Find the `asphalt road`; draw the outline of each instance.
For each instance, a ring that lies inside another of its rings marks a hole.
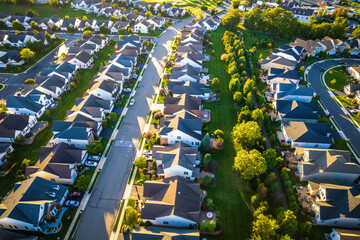
[[[74,239],[80,240],[97,239],[109,239],[115,219],[127,182],[135,155],[139,145],[139,142],[153,99],[164,65],[162,58],[167,55],[170,44],[177,33],[183,26],[190,23],[192,19],[188,19],[179,22],[172,28],[167,30],[159,39],[153,55],[145,71],[142,79],[134,97],[136,101],[134,105],[130,107],[122,123],[115,141],[113,145],[92,193],[87,206],[82,216],[74,237]]]
[[[338,66],[341,61],[347,64],[360,63],[360,60],[331,60],[321,63],[317,64],[312,67],[308,74],[308,80],[315,92],[321,96],[321,100],[341,130],[352,145],[357,153],[360,154],[360,133],[357,128],[348,117],[342,110],[334,99],[332,98],[323,85],[321,81],[321,71],[329,68],[333,66]]]

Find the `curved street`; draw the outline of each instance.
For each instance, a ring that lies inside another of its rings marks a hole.
[[[321,96],[321,100],[325,107],[329,112],[343,133],[349,141],[359,156],[360,152],[360,133],[358,129],[352,122],[335,100],[334,100],[325,87],[322,83],[321,78],[321,74],[327,69],[333,66],[340,66],[339,62],[343,62],[348,65],[351,65],[355,63],[359,64],[360,60],[350,59],[345,59],[337,60],[326,60],[313,65],[310,69],[310,67],[305,71],[309,72],[307,74],[308,80],[316,94],[318,94]]]

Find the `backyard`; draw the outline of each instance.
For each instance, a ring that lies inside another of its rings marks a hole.
[[[344,67],[337,67],[328,71],[325,75],[325,82],[329,89],[333,91],[341,91],[345,88],[343,87],[348,84],[349,80],[349,78],[347,74],[346,75],[342,69]]]
[[[234,158],[236,153],[234,149],[231,137],[231,131],[237,120],[236,113],[241,109],[233,105],[232,95],[229,90],[228,86],[230,79],[230,75],[226,72],[224,64],[220,60],[221,54],[224,53],[224,48],[221,40],[226,29],[220,27],[217,31],[212,32],[211,41],[214,45],[205,52],[210,55],[213,49],[216,53],[211,57],[212,61],[206,63],[203,65],[209,69],[209,73],[214,77],[218,77],[220,81],[219,86],[221,90],[221,99],[220,103],[204,103],[204,109],[210,109],[212,121],[207,124],[209,133],[219,128],[224,131],[225,149],[220,152],[212,153],[214,159],[218,159],[218,167],[215,173],[217,183],[215,187],[204,188],[208,191],[208,196],[214,199],[215,204],[218,208],[220,212],[220,222],[222,230],[221,234],[217,236],[207,236],[208,239],[240,239],[245,239],[249,237],[252,218],[252,209],[250,205],[250,197],[254,194],[251,189],[248,183],[240,178],[239,174],[232,169]]]
[[[36,5],[30,7],[23,5],[17,5],[15,6],[11,4],[6,4],[4,3],[0,5],[0,12],[5,11],[6,11],[11,15],[25,15],[26,11],[30,9],[34,10],[38,13],[40,17],[50,17],[54,15],[58,15],[60,18],[64,18],[65,16],[69,16],[70,18],[74,18],[78,17],[82,19],[85,15],[88,19],[105,20],[109,19],[104,16],[97,17],[90,14],[86,14],[85,11],[76,11],[72,8],[68,7],[64,8],[54,8],[48,4],[44,4]]]
[[[61,98],[58,106],[48,114],[45,113],[38,121],[48,121],[50,125],[37,135],[31,145],[26,145],[22,146],[18,145],[14,145],[14,151],[8,159],[15,162],[15,165],[7,175],[1,178],[0,185],[0,196],[5,196],[7,192],[11,189],[14,183],[18,181],[16,177],[16,172],[21,169],[20,163],[25,159],[30,159],[34,165],[39,158],[40,152],[40,148],[46,145],[52,137],[52,122],[55,120],[64,120],[66,116],[66,112],[71,109],[75,102],[75,98],[81,98],[89,86],[89,82],[93,79],[93,76],[98,72],[101,63],[108,59],[108,54],[111,54],[114,49],[113,46],[108,46],[99,52],[99,57],[94,62],[94,67],[91,69],[81,70],[80,80],[74,91],[70,91],[64,94]]]
[[[188,11],[190,10],[192,15],[195,15],[200,13],[203,12],[200,8],[200,4],[201,2],[202,6],[207,7],[207,10],[210,10],[217,7],[217,1],[215,0],[176,0],[172,1],[154,0],[144,0],[147,2],[157,2],[161,4],[168,2],[171,2],[173,6],[173,7],[187,9]]]

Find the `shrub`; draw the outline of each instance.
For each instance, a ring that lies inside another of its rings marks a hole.
[[[134,165],[138,167],[139,169],[146,168],[147,166],[147,158],[145,157],[140,157],[136,159],[134,163]]]

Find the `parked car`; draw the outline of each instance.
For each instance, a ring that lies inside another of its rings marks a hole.
[[[341,65],[344,65],[346,63],[342,61],[338,63]]]
[[[94,161],[86,161],[85,164],[85,166],[92,167],[96,167],[98,163]]]
[[[359,109],[353,109],[349,111],[352,113],[358,113],[359,111]]]
[[[79,192],[73,192],[69,194],[68,197],[72,199],[78,199],[82,197],[82,194]]]
[[[94,161],[98,161],[102,158],[100,156],[92,155],[88,157],[89,160]]]
[[[135,99],[131,99],[130,104],[131,106],[135,104]]]
[[[143,154],[146,155],[151,155],[152,153],[152,151],[150,150],[143,150]]]
[[[132,91],[131,88],[126,88],[122,90],[125,92],[131,92]]]
[[[72,207],[78,207],[80,203],[79,201],[72,200],[68,200],[65,202],[65,206]]]

